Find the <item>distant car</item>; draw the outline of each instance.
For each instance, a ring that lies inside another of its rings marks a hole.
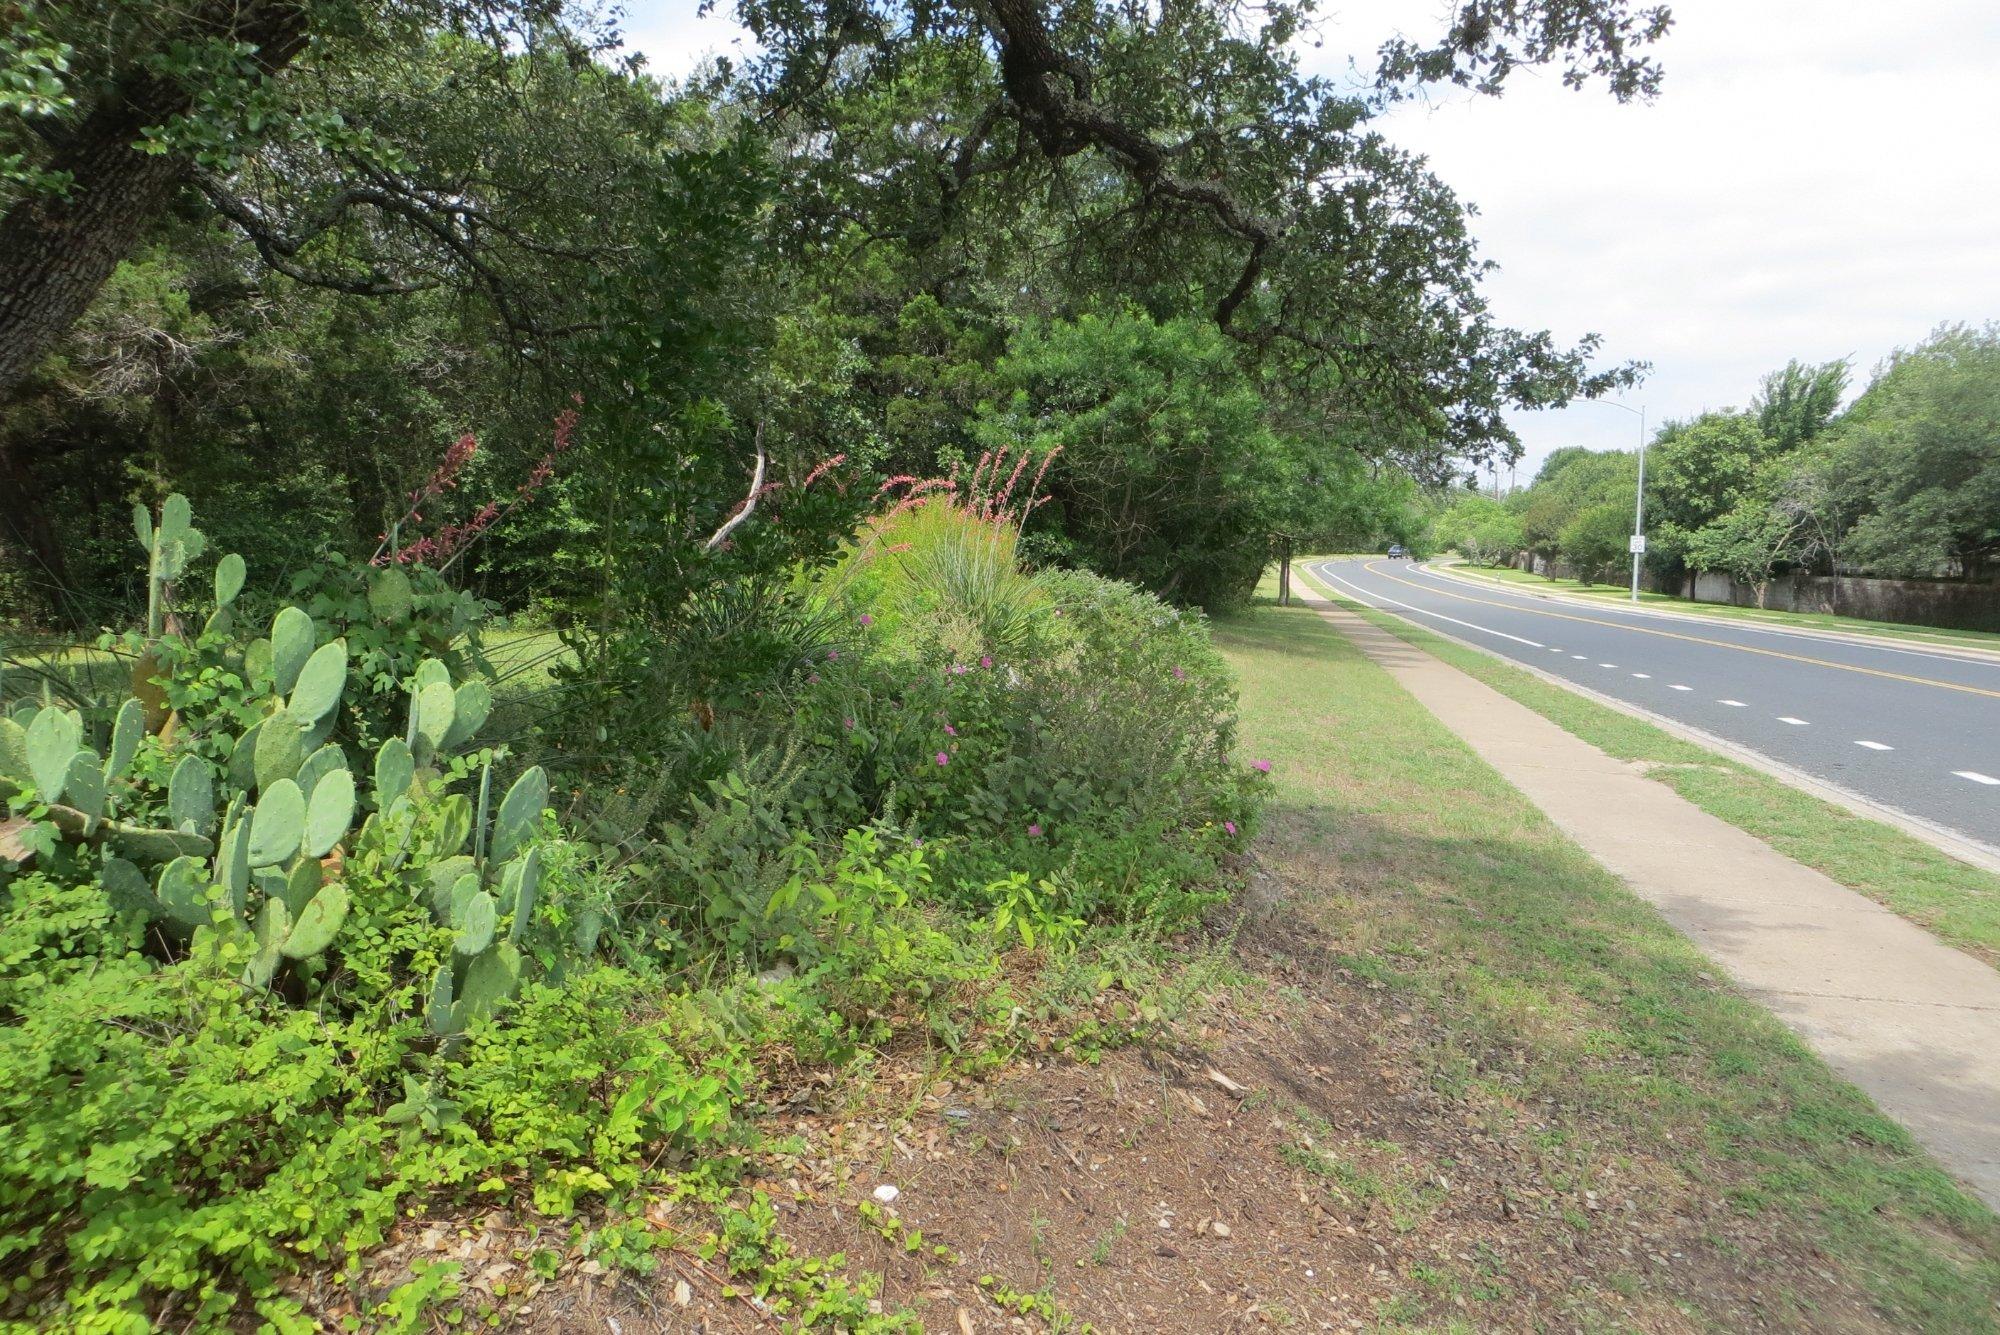
[[[1387,557],[1390,559],[1406,559],[1409,555],[1406,549],[1400,544],[1394,544],[1387,550]]]

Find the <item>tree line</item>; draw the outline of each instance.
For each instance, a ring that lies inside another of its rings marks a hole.
[[[674,82],[653,76],[597,8],[500,0],[261,0],[165,7],[128,0],[36,0],[13,8],[0,51],[0,541],[0,617],[53,627],[103,624],[140,595],[120,553],[129,506],[188,494],[220,542],[296,572],[327,549],[365,557],[454,439],[475,435],[477,454],[439,510],[511,497],[544,453],[549,420],[581,399],[576,452],[461,574],[499,602],[609,626],[636,607],[661,616],[715,578],[764,578],[836,540],[852,516],[775,503],[720,548],[704,542],[757,478],[790,489],[835,454],[889,476],[967,471],[1001,440],[1062,446],[1028,546],[1209,607],[1245,596],[1272,532],[1366,535],[1408,525],[1413,489],[1516,446],[1502,414],[1629,384],[1635,368],[1593,366],[1594,338],[1570,347],[1491,318],[1463,203],[1378,128],[1381,115],[1423,85],[1458,84],[1492,94],[1530,65],[1642,99],[1660,82],[1647,50],[1667,14],[1623,0],[1508,0],[1424,40],[1392,39],[1352,78],[1311,76],[1297,55],[1316,20],[1309,5],[1209,3],[1147,11],[1075,0],[907,6],[823,0],[742,0],[757,53]]]
[[[1847,361],[1791,364],[1766,376],[1748,408],[1713,411],[1662,426],[1650,443],[1646,461],[1646,566],[1666,587],[1678,588],[1692,572],[1720,572],[1756,589],[1760,601],[1774,575],[1783,572],[1990,580],[2000,553],[2000,324],[1943,326],[1915,347],[1897,350],[1881,363],[1862,392],[1843,408],[1851,375]],[[1500,499],[1470,492],[1454,499],[1433,521],[1432,539],[1484,564],[1507,563],[1522,554],[1567,564],[1585,581],[1616,582],[1626,562],[1638,469],[1636,453],[1568,447],[1552,452],[1529,486]]]

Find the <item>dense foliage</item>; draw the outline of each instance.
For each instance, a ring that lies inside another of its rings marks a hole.
[[[1339,84],[1300,73],[1295,48],[1312,17],[1303,7],[1173,9],[1137,25],[1115,5],[960,9],[745,2],[740,14],[764,44],[753,63],[666,86],[617,53],[616,34],[586,7],[338,0],[167,10],[115,0],[35,0],[12,25],[0,118],[0,450],[0,614],[75,629],[115,620],[138,594],[116,553],[125,505],[184,491],[230,542],[267,552],[273,590],[328,548],[365,556],[452,439],[478,435],[458,520],[510,492],[537,466],[550,417],[583,394],[582,454],[545,487],[537,511],[488,538],[462,575],[491,600],[598,625],[603,671],[636,681],[643,658],[610,641],[624,624],[679,631],[691,590],[828,552],[824,542],[700,551],[765,458],[768,478],[794,484],[829,457],[925,476],[971,460],[994,435],[1075,436],[1087,421],[1181,399],[1176,439],[1148,463],[1158,493],[1140,524],[1218,503],[1223,517],[1182,554],[1132,552],[1134,520],[1096,498],[1106,451],[1068,450],[1029,547],[1210,607],[1240,597],[1274,530],[1372,541],[1413,527],[1393,475],[1439,481],[1463,459],[1515,448],[1501,411],[1599,391],[1631,375],[1490,320],[1462,204],[1373,128],[1381,110],[1432,78],[1498,88],[1524,63],[1648,96],[1659,75],[1642,53],[1666,17],[1619,1],[1509,4],[1431,44],[1392,43],[1374,74]],[[1131,367],[1106,361],[1137,337],[1148,353]],[[846,531],[825,512],[800,522],[822,536]]]
[[[793,624],[825,630],[780,652],[754,693],[712,700],[677,733],[636,734],[626,779],[569,822],[556,818],[545,773],[480,740],[496,710],[484,677],[455,681],[440,657],[393,668],[364,645],[413,629],[461,652],[465,638],[394,563],[374,568],[349,633],[284,601],[267,624],[239,604],[247,563],[213,551],[179,498],[139,522],[153,613],[146,628],[106,641],[129,684],[73,705],[28,694],[0,717],[0,788],[12,813],[0,925],[0,1116],[11,1130],[0,1164],[0,1262],[19,1278],[0,1312],[53,1324],[116,1324],[119,1313],[206,1327],[251,1310],[282,1328],[319,1319],[282,1280],[301,1265],[339,1262],[381,1241],[402,1211],[502,1190],[548,1217],[610,1206],[667,1169],[723,1170],[704,1150],[749,1135],[759,1046],[783,1042],[804,1062],[839,1061],[912,1032],[968,1053],[1009,1013],[996,962],[1008,947],[1079,949],[1098,931],[1127,937],[1177,930],[1218,892],[1224,856],[1249,834],[1259,774],[1233,756],[1232,686],[1197,617],[1092,574],[1020,570],[1015,518],[940,496],[904,504],[864,527],[833,569],[791,591]],[[840,1297],[804,1281],[775,1295],[797,1305]],[[390,714],[371,698],[384,676],[402,685]]]

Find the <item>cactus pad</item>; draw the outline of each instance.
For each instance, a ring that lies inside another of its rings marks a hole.
[[[329,771],[316,785],[306,809],[302,849],[309,858],[323,857],[346,836],[354,814],[356,799],[353,777],[344,767]]]
[[[349,894],[342,882],[334,881],[322,887],[299,916],[282,947],[282,952],[287,958],[302,959],[319,955],[329,947],[344,922],[350,906]]]
[[[254,809],[250,821],[248,860],[251,867],[263,867],[289,860],[298,850],[305,831],[306,802],[295,781],[286,778],[277,781],[264,791]]]

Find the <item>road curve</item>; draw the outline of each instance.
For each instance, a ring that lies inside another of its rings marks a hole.
[[[1763,624],[1720,624],[1654,612],[1540,598],[1439,575],[1419,564],[1377,558],[1310,563],[1311,573],[1339,594],[1713,735],[1884,807],[1992,849],[2000,849],[2000,663],[1904,645],[1859,643],[1806,635]]]

